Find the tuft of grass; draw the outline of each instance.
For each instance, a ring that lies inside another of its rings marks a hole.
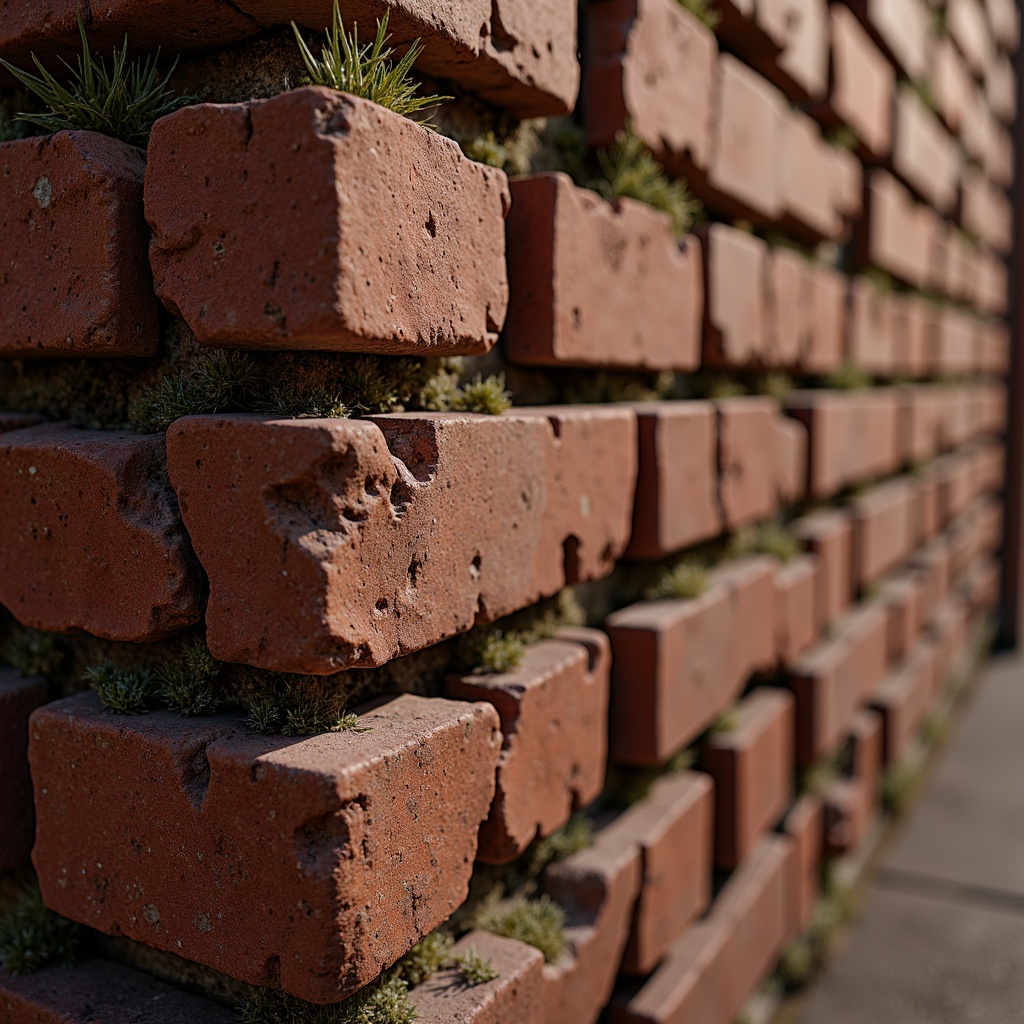
[[[736,378],[720,374],[699,374],[692,382],[694,393],[699,396],[709,399],[721,399],[744,396],[748,393],[746,386]]]
[[[494,967],[490,959],[483,957],[475,950],[471,950],[453,959],[453,965],[459,973],[463,982],[468,986],[472,987],[492,981],[499,977],[499,973]]]
[[[351,35],[343,28],[339,3],[335,0],[332,27],[325,29],[326,40],[321,47],[321,56],[317,58],[306,43],[298,27],[292,22],[293,31],[311,84],[335,89],[376,103],[429,128],[429,118],[416,117],[420,112],[452,97],[436,95],[418,96],[420,86],[411,77],[412,68],[423,51],[420,39],[414,41],[403,56],[396,63],[393,48],[388,46],[388,11],[377,23],[377,32],[373,43],[359,44],[358,25],[354,25]]]
[[[478,636],[467,638],[467,644],[462,656],[476,665],[472,670],[474,674],[499,674],[511,671],[522,663],[526,645],[522,637],[513,631],[507,633],[500,629],[490,629]]]
[[[423,938],[395,964],[394,970],[413,988],[421,984],[445,966],[450,961],[450,953],[453,942],[450,937],[438,931],[434,931]]]
[[[338,699],[317,694],[291,693],[288,699],[288,704],[283,717],[282,734],[288,736],[308,736],[331,732],[349,731],[354,732],[362,732],[369,731],[369,727],[360,727],[359,716],[338,706]]]
[[[217,712],[221,701],[214,687],[220,673],[220,665],[211,655],[205,643],[197,638],[184,646],[179,661],[164,663],[157,668],[155,674],[161,698],[173,709],[186,716],[211,715]]]
[[[274,735],[280,733],[282,717],[280,703],[271,698],[262,698],[251,702],[248,707],[248,723],[255,731],[262,735]]]
[[[755,378],[752,385],[752,393],[766,395],[775,399],[779,402],[783,402],[795,386],[793,379],[786,373],[779,371],[772,371]]]
[[[712,0],[678,0],[680,6],[689,11],[712,32],[716,30],[721,20],[721,14],[715,7]]]
[[[919,774],[916,766],[905,763],[888,768],[884,773],[882,784],[882,803],[886,813],[894,817],[899,817],[906,810],[915,789]]]
[[[859,149],[860,143],[855,131],[850,126],[842,126],[831,130],[825,134],[826,141],[834,147],[847,150],[851,152],[855,152]]]
[[[700,202],[691,195],[684,182],[671,180],[665,173],[662,166],[633,132],[628,129],[617,133],[614,145],[609,149],[599,151],[597,155],[603,178],[596,183],[596,189],[607,199],[624,197],[638,200],[668,214],[675,234],[679,238],[689,231],[702,208]]]
[[[331,1004],[316,1004],[306,1002],[281,991],[268,989],[254,989],[242,1008],[241,1017],[243,1024],[411,1024],[418,1017],[408,996],[409,984],[394,972],[387,972],[381,978],[342,1002]]]
[[[72,965],[76,960],[80,936],[79,926],[48,909],[43,903],[39,890],[33,890],[15,906],[9,915],[0,921],[0,965],[11,974],[20,975],[29,974],[51,964]]]
[[[824,378],[825,387],[837,390],[862,390],[871,386],[871,378],[863,369],[847,361],[838,369]]]
[[[645,590],[643,595],[646,600],[670,599],[694,599],[700,596],[708,589],[708,573],[705,567],[693,559],[684,559],[671,568],[662,567],[655,582]]]
[[[713,734],[729,732],[735,729],[737,724],[737,714],[735,708],[730,708],[717,716],[711,724],[708,731]]]
[[[24,88],[35,96],[47,110],[42,113],[25,112],[17,114],[19,119],[51,132],[66,130],[86,130],[100,132],[136,146],[146,147],[153,122],[190,102],[190,97],[177,97],[168,84],[177,61],[162,79],[158,72],[159,52],[144,59],[128,60],[128,39],[126,34],[121,50],[115,48],[110,68],[103,59],[92,55],[80,9],[76,13],[82,48],[75,67],[61,60],[71,77],[66,85],[48,71],[33,53],[32,59],[39,74],[35,75],[0,59],[0,63]]]
[[[2,657],[23,676],[35,676],[50,677],[59,671],[65,659],[65,651],[58,643],[54,634],[43,632],[25,627],[20,627],[4,643]]]
[[[484,929],[507,938],[516,939],[541,950],[546,963],[554,963],[563,955],[566,945],[565,933],[566,919],[564,910],[545,894],[536,899],[520,899],[485,916],[480,925]]]
[[[456,411],[493,415],[499,415],[512,406],[512,395],[506,388],[506,379],[504,373],[484,378],[479,374],[470,382],[462,386],[453,398],[451,404],[451,410]]]
[[[523,865],[527,878],[535,878],[550,864],[563,860],[592,845],[594,840],[594,826],[592,820],[583,814],[577,814],[572,816],[568,822],[548,837],[534,842],[524,856]]]
[[[750,554],[764,554],[772,557],[782,564],[788,563],[800,553],[801,547],[799,540],[781,524],[771,521],[742,529],[734,536],[731,546],[733,553],[737,555]]]
[[[117,714],[132,715],[145,713],[157,695],[156,688],[148,669],[138,667],[126,668],[107,661],[88,667],[83,675],[97,693],[105,707]]]
[[[814,946],[808,938],[799,938],[784,949],[777,966],[777,972],[785,988],[790,991],[803,987],[814,975],[818,966],[818,960]]]

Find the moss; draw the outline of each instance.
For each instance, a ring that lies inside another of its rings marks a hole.
[[[783,952],[778,963],[777,968],[780,979],[787,990],[793,990],[804,986],[814,975],[817,964],[817,959],[814,947],[807,938],[801,938],[791,943]]]
[[[332,1004],[310,1004],[278,990],[254,989],[242,1008],[241,1017],[243,1024],[410,1024],[418,1018],[408,996],[408,983],[392,971],[343,1002]]]
[[[541,951],[547,963],[555,963],[563,954],[566,947],[565,931],[566,920],[565,911],[545,894],[535,899],[520,898],[486,916],[481,922],[481,927],[504,937],[521,941]]]
[[[536,878],[548,865],[565,859],[580,851],[593,845],[594,837],[594,822],[584,814],[577,814],[572,816],[568,822],[549,836],[534,842],[523,856],[522,868],[527,879]]]
[[[470,382],[460,388],[452,399],[451,410],[492,415],[499,415],[512,406],[511,394],[506,388],[506,379],[504,373],[484,378],[479,374]]]
[[[540,146],[539,130],[544,129],[545,121],[506,122],[503,118],[498,128],[491,128],[471,137],[460,134],[455,137],[466,155],[471,159],[500,169],[513,176],[530,172],[532,162]]]
[[[860,146],[860,141],[855,131],[850,126],[841,126],[831,130],[825,134],[825,138],[828,143],[837,148],[844,149],[851,152],[856,152]]]
[[[744,383],[734,377],[722,374],[703,373],[695,376],[691,381],[691,389],[695,396],[708,399],[721,399],[744,396],[749,392]]]
[[[157,688],[148,669],[143,667],[122,667],[110,661],[105,661],[87,668],[84,677],[96,692],[105,707],[117,714],[128,715],[142,714],[149,710],[157,695]]]
[[[72,965],[76,960],[80,937],[80,930],[78,925],[54,913],[43,904],[40,893],[35,888],[21,900],[7,917],[0,921],[0,964],[13,975],[26,975],[51,964]]]
[[[786,373],[779,371],[774,371],[755,377],[751,385],[751,392],[754,394],[767,395],[782,404],[795,386],[793,379]]]
[[[714,5],[713,0],[678,0],[680,6],[689,11],[712,32],[716,31],[721,19],[721,14]]]
[[[836,390],[862,390],[871,386],[871,378],[863,369],[850,362],[845,362],[842,367],[825,377],[823,382],[825,387]]]
[[[684,182],[670,180],[662,167],[638,137],[630,130],[618,132],[614,146],[597,154],[603,178],[594,183],[594,187],[607,199],[630,198],[643,202],[667,214],[671,222],[673,232],[680,237],[689,231],[702,210],[701,204],[690,193]]]
[[[54,634],[19,626],[14,628],[3,644],[0,654],[4,660],[24,676],[35,676],[50,677],[58,673],[66,659],[66,649]]]
[[[887,768],[884,773],[882,783],[882,803],[885,810],[891,816],[898,817],[905,811],[915,790],[919,775],[919,767],[906,763]]]
[[[319,694],[295,693],[290,696],[288,704],[284,712],[281,733],[286,736],[307,736],[339,731],[366,732],[369,728],[359,726],[359,716],[339,706],[339,698]],[[279,713],[278,720],[282,720]]]
[[[886,296],[892,294],[896,289],[895,282],[891,275],[884,271],[877,268],[868,268],[862,272],[861,276],[867,280],[873,287],[877,295],[882,296]]]
[[[211,655],[204,642],[197,639],[184,644],[179,660],[166,662],[158,666],[155,672],[161,698],[174,710],[187,716],[215,714],[221,704],[215,685],[220,675],[220,665]]]
[[[499,973],[494,967],[490,959],[483,957],[475,950],[471,950],[453,959],[453,965],[459,973],[463,982],[468,986],[472,987],[492,981],[499,977]]]
[[[710,734],[715,734],[733,731],[736,727],[738,722],[737,713],[735,708],[730,708],[718,715],[710,725],[709,730]]]
[[[730,546],[734,555],[763,554],[773,557],[781,564],[786,564],[794,559],[801,551],[800,542],[787,527],[772,521],[741,529],[733,538]]]
[[[643,595],[646,600],[669,599],[694,599],[700,596],[707,590],[709,580],[707,568],[692,558],[684,558],[673,566],[660,568],[654,582],[645,590]]]
[[[450,936],[435,930],[422,939],[396,963],[393,970],[413,988],[421,984],[445,966],[450,961],[450,953],[453,942]]]

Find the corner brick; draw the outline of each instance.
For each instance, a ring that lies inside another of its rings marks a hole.
[[[915,481],[904,478],[885,483],[854,499],[849,507],[854,530],[854,576],[856,585],[862,590],[867,589],[885,573],[905,559],[918,540],[918,525],[916,521]]]
[[[698,229],[704,255],[704,281],[706,293],[704,307],[704,363],[714,368],[740,368],[759,365],[764,361],[768,346],[765,303],[768,251],[766,243],[758,237],[716,222]]]
[[[844,854],[859,848],[866,837],[879,802],[883,751],[883,726],[881,716],[873,710],[864,710],[857,716],[852,729],[853,751],[852,775],[835,781],[823,796],[825,811],[825,851],[832,856]]]
[[[504,742],[497,770],[497,792],[488,817],[480,830],[477,858],[485,863],[500,864],[516,859],[535,838],[548,836],[568,820],[572,811],[586,806],[600,794],[604,783],[607,752],[610,651],[608,638],[597,629],[563,631],[558,637],[529,646],[520,665],[507,673],[449,677],[445,687],[447,696],[462,701],[486,701],[494,705],[500,717]]]
[[[540,1024],[543,955],[536,949],[521,942],[482,931],[472,931],[460,939],[451,950],[452,958],[474,953],[490,962],[497,974],[493,980],[472,986],[465,984],[456,968],[443,968],[411,991],[410,1000],[421,1024],[493,1024],[508,1020],[520,1021],[524,1024]]]
[[[45,679],[25,678],[12,669],[0,668],[0,776],[4,781],[3,793],[0,797],[0,875],[28,863],[34,836],[33,791],[27,757],[29,715],[48,700],[48,687]]]
[[[62,632],[82,630],[107,639],[136,642],[162,639],[198,621],[201,616],[201,580],[167,475],[163,437],[158,436],[81,430],[58,424],[0,434],[0,514],[6,526],[0,538],[0,600],[19,621],[34,628]]]
[[[309,87],[244,104],[200,104],[184,108],[156,123],[149,144],[145,194],[146,217],[154,233],[150,251],[157,293],[170,309],[183,317],[202,344],[221,347],[298,348],[424,355],[485,352],[492,346],[505,319],[508,295],[505,265],[504,219],[510,203],[505,174],[463,157],[457,144],[369,101],[321,88]]]
[[[793,780],[793,754],[794,704],[792,695],[783,690],[760,686],[735,708],[735,724],[726,731],[713,733],[702,746],[701,764],[715,781],[715,861],[717,868],[733,869],[751,854],[761,834],[777,822],[791,799]]]
[[[811,646],[819,632],[820,626],[816,604],[818,591],[823,571],[821,558],[812,554],[804,554],[796,557],[786,565],[779,566],[775,575],[775,619],[776,641],[779,663],[784,667],[790,664]]]
[[[765,453],[766,440],[775,438],[774,423],[778,413],[777,403],[771,398],[752,396],[720,399],[715,401],[718,425],[719,496],[725,527],[732,529],[768,517],[776,511],[779,456],[777,452]]]
[[[899,87],[895,104],[896,118],[894,143],[892,157],[894,169],[926,200],[942,212],[949,214],[956,202],[962,156],[955,140],[943,127],[935,115],[927,109],[912,87],[904,84]]]
[[[282,671],[329,674],[350,666],[375,666],[531,604],[571,583],[606,575],[629,542],[637,453],[635,416],[628,407],[577,407],[526,410],[497,417],[456,414],[400,414],[357,420],[277,420],[245,415],[182,418],[168,432],[169,467],[198,556],[211,578],[206,638],[215,657]]]
[[[599,0],[587,7],[587,54],[585,88],[585,130],[591,147],[608,147],[617,133],[631,123],[633,130],[672,173],[688,176],[694,168],[706,169],[709,157],[714,90],[717,67],[717,45],[715,37],[695,16],[673,0]]]
[[[576,187],[566,174],[556,173],[514,179],[511,186],[513,204],[505,226],[511,303],[503,337],[511,361],[528,365],[618,367],[654,370],[694,370],[700,365],[704,294],[700,242],[694,237],[681,246],[674,237],[668,216],[645,204],[625,198],[608,203],[593,191]]]
[[[148,233],[143,214],[143,182],[146,160],[141,150],[95,132],[66,131],[0,144],[0,173],[4,181],[4,200],[0,217],[0,233],[4,238],[0,288],[0,355],[57,355],[99,357],[155,355],[158,343],[157,309],[147,257]]]
[[[816,615],[816,632],[820,632],[834,624],[850,605],[853,593],[852,572],[853,527],[848,515],[839,511],[820,511],[794,521],[793,530],[807,550],[818,557],[820,564],[815,595]]]
[[[885,766],[899,765],[908,754],[928,710],[934,686],[936,647],[926,640],[916,646],[905,662],[892,672],[871,698],[871,705],[882,716],[884,729],[883,758]]]
[[[625,974],[642,976],[652,972],[691,922],[705,911],[711,899],[714,801],[712,779],[701,773],[685,772],[660,776],[644,799],[627,810],[607,828],[640,846],[642,867],[641,886],[622,968]]]
[[[820,798],[810,793],[799,798],[787,814],[780,830],[793,841],[794,851],[792,866],[791,895],[787,901],[793,910],[792,934],[803,933],[810,925],[819,896],[823,840],[823,808]]]
[[[850,728],[858,707],[877,689],[887,671],[887,618],[884,610],[878,603],[860,606],[837,625],[835,635],[805,655],[792,669],[788,684],[796,697],[796,739],[797,763],[803,768],[833,753],[844,735]]]
[[[123,1024],[128,1021],[138,1024],[235,1024],[239,1018],[236,1010],[188,992],[126,965],[88,958],[71,967],[50,966],[21,977],[0,973],[0,1004],[5,1024]]]
[[[303,999],[321,1003],[338,1000],[369,982],[451,914],[466,896],[479,826],[492,799],[501,739],[493,707],[405,695],[362,708],[361,725],[369,731],[330,733],[302,740],[255,736],[239,718],[186,719],[165,711],[128,719],[105,712],[94,694],[86,693],[44,707],[31,720],[30,762],[36,787],[38,829],[33,858],[47,906],[74,920],[169,951],[253,984],[277,986]]]
[[[635,558],[659,558],[694,544],[714,538],[723,531],[717,500],[717,422],[713,404],[701,401],[639,403],[632,406],[638,421],[639,457],[632,535],[626,555]]]

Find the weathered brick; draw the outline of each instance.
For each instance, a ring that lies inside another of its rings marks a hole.
[[[950,587],[950,559],[948,546],[944,538],[938,537],[916,551],[913,557],[913,563],[920,573],[923,585],[922,596],[921,617],[923,625],[927,627],[933,626],[941,608],[949,595]]]
[[[952,131],[959,133],[969,115],[972,85],[969,73],[956,46],[948,35],[942,35],[935,39],[933,49],[933,64],[930,79],[932,93],[937,111]]]
[[[778,53],[770,56],[763,49],[754,60],[755,66],[770,79],[790,98],[799,101],[821,98],[828,90],[829,35],[828,4],[823,0],[758,0],[755,7],[756,22],[780,48]]]
[[[702,746],[701,765],[715,781],[715,863],[719,868],[732,869],[751,854],[760,836],[778,821],[791,798],[793,781],[793,750],[794,712],[792,695],[783,690],[760,686],[738,704],[733,714],[735,720],[727,730],[713,733]]]
[[[896,360],[895,350],[897,338],[892,329],[890,314],[890,295],[881,292],[870,278],[861,276],[850,279],[846,352],[850,362],[870,374],[887,375],[892,373]]]
[[[143,214],[144,155],[139,149],[95,132],[63,131],[55,134],[0,144],[0,172],[5,183],[0,228],[4,240],[0,279],[0,353],[6,355],[151,356],[158,344],[157,308],[147,256],[148,234]]]
[[[986,98],[993,113],[1007,125],[1012,125],[1016,116],[1016,100],[1017,84],[1012,62],[1005,54],[1001,54],[986,68],[985,81]]]
[[[794,522],[792,530],[808,551],[817,556],[820,562],[820,571],[817,576],[815,603],[816,607],[816,633],[834,624],[850,605],[853,593],[852,574],[852,547],[853,529],[848,514],[838,511],[821,511],[806,516]]]
[[[798,765],[807,766],[833,753],[851,726],[858,707],[872,694],[884,678],[887,667],[887,617],[883,608],[876,603],[860,607],[845,617],[837,626],[834,636],[810,651],[792,668],[788,684],[796,697],[796,748]]]
[[[0,536],[0,600],[19,621],[34,628],[62,632],[81,630],[109,639],[137,642],[158,640],[199,621],[202,612],[200,575],[167,476],[163,437],[158,436],[81,430],[57,424],[0,434],[0,511],[6,527]]]
[[[709,157],[717,57],[716,37],[695,16],[673,0],[599,0],[588,7],[585,126],[588,142],[594,147],[611,145],[617,132],[629,125],[671,172],[687,175],[695,168],[706,169]]]
[[[862,590],[867,589],[885,573],[905,559],[918,540],[914,481],[902,478],[881,485],[851,501],[850,512],[854,530],[854,583]]]
[[[819,896],[823,839],[823,807],[819,797],[811,794],[805,794],[796,801],[782,822],[781,831],[793,841],[794,851],[792,866],[791,895],[786,899],[793,912],[792,932],[796,934],[805,931],[810,925]]]
[[[591,190],[577,188],[566,174],[556,173],[518,178],[511,185],[513,204],[505,227],[511,302],[503,336],[510,360],[528,365],[558,365],[692,371],[700,364],[704,293],[700,243],[694,236],[681,246],[674,237],[668,216],[643,203],[625,198],[608,203]]]
[[[895,170],[926,200],[942,212],[949,213],[957,201],[961,156],[956,143],[932,112],[928,110],[911,86],[904,84],[898,88],[895,106],[895,129],[892,159]]]
[[[1012,207],[1005,194],[996,186],[989,182],[980,168],[967,167],[963,174],[961,196],[961,223],[966,229],[979,237],[985,244],[998,253],[1005,255],[1012,249]]]
[[[647,975],[654,969],[690,923],[706,909],[711,899],[713,843],[714,786],[709,776],[693,772],[664,775],[654,783],[648,795],[621,815],[608,827],[639,845],[641,852],[642,880],[622,970],[631,975]]]
[[[723,530],[717,500],[717,424],[715,410],[709,401],[639,403],[632,406],[638,421],[639,453],[636,499],[634,504],[632,536],[626,553],[629,557],[658,558],[717,536]]]
[[[704,260],[705,301],[704,306],[704,363],[711,367],[732,368],[759,365],[764,361],[767,347],[765,304],[768,249],[764,240],[719,222],[699,228]]]
[[[939,458],[928,467],[925,471],[937,481],[938,489],[940,524],[944,526],[967,507],[975,493],[973,467],[969,456],[962,453],[955,453]]]
[[[986,0],[985,6],[993,34],[997,43],[1002,50],[1009,54],[1016,52],[1020,39],[1020,14],[1012,0]]]
[[[473,931],[462,937],[451,949],[452,958],[475,954],[489,962],[496,973],[496,978],[481,984],[467,985],[456,967],[443,968],[410,991],[410,1000],[417,1014],[416,1019],[424,1024],[496,1024],[506,1020],[521,1021],[525,1024],[540,1024],[543,955],[534,947],[484,931]]]
[[[840,368],[844,359],[844,336],[846,316],[846,300],[847,280],[845,275],[836,268],[820,263],[813,263],[807,269],[808,285],[810,292],[811,330],[809,345],[803,357],[801,367],[805,372],[813,374],[826,374]]]
[[[776,641],[779,661],[782,666],[789,665],[811,645],[818,634],[820,628],[817,599],[823,572],[822,559],[813,554],[802,554],[776,570],[775,589],[776,594],[775,615]]]
[[[456,700],[490,702],[499,714],[504,741],[497,771],[497,791],[488,817],[480,829],[477,858],[486,863],[504,864],[518,857],[535,838],[548,836],[568,820],[572,812],[592,802],[603,789],[607,752],[610,649],[606,635],[597,630],[570,630],[527,647],[522,663],[508,672],[448,678],[445,694]]]
[[[954,307],[944,307],[938,314],[938,329],[932,336],[931,342],[930,363],[933,373],[938,376],[959,376],[973,371],[975,360],[975,339],[973,318],[961,309]]]
[[[829,855],[841,855],[859,848],[866,837],[878,805],[882,766],[883,730],[881,715],[872,710],[864,710],[857,715],[852,731],[853,751],[851,774],[832,783],[824,795],[825,849]]]
[[[833,158],[832,148],[825,143],[815,122],[802,112],[791,111],[785,119],[780,136],[781,160],[780,184],[782,223],[787,230],[812,240],[840,238],[845,227],[841,209],[843,186],[843,169]]]
[[[197,553],[211,580],[206,639],[216,657],[283,671],[329,674],[350,666],[380,664],[526,606],[567,584],[605,575],[626,547],[630,535],[637,452],[635,417],[630,408],[579,406],[529,410],[497,417],[456,414],[400,414],[357,420],[277,420],[254,416],[187,417],[175,422],[167,434],[170,470]]]
[[[718,424],[719,495],[725,526],[731,529],[768,517],[776,510],[778,462],[776,452],[767,457],[764,449],[766,438],[773,437],[773,423],[778,414],[777,403],[772,399],[755,395],[715,400]]]
[[[0,1008],[5,1024],[124,1024],[129,1021],[133,1024],[235,1024],[238,1011],[180,989],[132,967],[89,957],[72,967],[50,966],[20,977],[5,973],[0,974]]]
[[[867,177],[865,192],[865,214],[855,231],[855,259],[858,264],[875,266],[914,286],[923,287],[928,283],[933,240],[939,223],[935,214],[926,207],[914,203],[909,191],[883,169],[873,169]]]
[[[322,88],[310,87],[243,104],[194,104],[158,121],[148,146],[145,194],[146,217],[153,231],[150,253],[157,293],[169,308],[183,317],[202,344],[224,347],[303,348],[421,355],[484,352],[494,343],[505,319],[508,297],[505,263],[504,219],[510,204],[505,174],[465,158],[455,143],[369,101]]]
[[[793,419],[777,416],[773,418],[774,440],[767,443],[774,444],[776,459],[776,488],[780,502],[785,505],[793,505],[803,500],[806,496],[806,472],[809,442],[806,427]]]
[[[764,555],[749,555],[722,563],[708,575],[710,584],[724,583],[730,592],[732,628],[728,677],[745,683],[753,674],[767,672],[774,668],[776,655],[774,627],[775,575],[777,564],[772,557]]]
[[[904,293],[893,293],[888,296],[888,323],[886,329],[892,344],[892,372],[914,378],[927,377],[929,369],[928,337],[927,330],[928,322],[925,301],[916,295]]]
[[[832,116],[853,129],[861,146],[875,158],[885,157],[890,151],[892,127],[892,105],[895,86],[895,71],[890,63],[867,34],[849,8],[842,4],[831,4],[829,10],[831,35],[830,88],[828,108]]]
[[[254,984],[271,985],[313,1002],[333,1002],[366,984],[454,911],[466,896],[479,827],[491,802],[501,739],[494,707],[405,695],[361,708],[361,732],[334,732],[303,740],[255,736],[240,718],[185,719],[167,711],[129,719],[108,714],[94,694],[86,693],[43,707],[31,717],[30,763],[36,788],[37,840],[33,855],[46,904],[66,917],[164,949]]]
[[[908,656],[916,643],[922,624],[923,580],[914,572],[903,572],[885,581],[880,589],[879,599],[888,614],[888,660],[893,664],[899,663]]]
[[[892,56],[897,64],[911,80],[921,79],[927,74],[931,47],[932,31],[930,10],[924,0],[854,0],[849,5],[876,39]]]
[[[0,875],[28,863],[34,836],[33,792],[27,757],[29,715],[48,700],[48,687],[45,679],[25,678],[12,669],[0,668],[0,776],[4,781],[4,789],[0,801]]]
[[[947,20],[949,32],[964,55],[970,68],[978,79],[983,77],[987,67],[994,59],[994,45],[982,6],[977,0],[949,0],[947,7]]]
[[[764,272],[765,290],[764,310],[765,348],[765,362],[773,366],[794,367],[804,359],[811,345],[812,332],[815,327],[810,278],[810,264],[802,253],[787,247],[778,247],[770,250],[767,254]]]
[[[927,713],[934,688],[936,649],[932,643],[924,640],[915,647],[905,662],[892,671],[871,699],[871,705],[883,718],[883,760],[886,767],[900,764],[908,754]]]

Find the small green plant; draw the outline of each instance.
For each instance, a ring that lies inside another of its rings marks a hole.
[[[60,670],[65,658],[65,652],[54,635],[24,627],[16,629],[3,645],[2,655],[5,660],[22,675],[50,677]]]
[[[758,376],[752,383],[752,393],[766,395],[773,398],[780,403],[784,401],[794,388],[794,380],[787,374],[780,371],[774,371]]]
[[[289,703],[285,712],[281,734],[288,736],[307,736],[330,732],[366,732],[369,728],[359,726],[359,716],[339,707],[337,699],[319,694],[308,694],[297,692],[289,696]]]
[[[477,637],[467,638],[467,648],[463,657],[475,663],[474,674],[499,674],[511,671],[522,663],[526,646],[522,637],[513,631],[508,632],[494,628],[484,632]]]
[[[594,837],[594,826],[592,820],[583,814],[576,814],[563,826],[547,838],[538,840],[531,845],[527,854],[524,854],[524,865],[525,873],[528,878],[535,878],[550,864],[563,860],[592,845]]]
[[[13,975],[25,975],[51,964],[72,965],[76,959],[80,935],[78,925],[54,913],[45,906],[38,890],[32,890],[16,905],[9,915],[0,921],[0,965]]]
[[[733,377],[720,374],[698,374],[692,381],[693,393],[698,396],[709,399],[721,399],[744,396],[749,393],[745,384]]]
[[[418,1018],[408,995],[409,984],[394,971],[383,974],[381,978],[342,1002],[331,1004],[319,1004],[309,1003],[277,990],[255,988],[241,1009],[242,1024],[410,1024]]]
[[[890,274],[878,268],[871,267],[863,271],[861,275],[864,278],[872,285],[877,295],[882,296],[886,296],[892,294],[896,289],[895,281]]]
[[[701,210],[701,204],[691,195],[684,182],[669,180],[662,166],[633,132],[628,130],[618,132],[613,147],[598,152],[598,160],[603,178],[596,183],[597,190],[608,199],[623,197],[636,199],[668,214],[675,234],[680,237],[689,231]]]
[[[564,933],[566,918],[564,910],[545,894],[535,899],[521,898],[503,908],[499,908],[482,919],[481,927],[504,937],[519,940],[540,950],[547,963],[555,963],[565,951],[566,942]]]
[[[782,564],[787,564],[800,553],[801,547],[799,541],[790,530],[778,523],[771,521],[742,529],[734,536],[731,546],[735,555],[751,554],[764,554],[772,557]]]
[[[108,660],[89,667],[83,675],[96,692],[105,707],[117,714],[132,715],[146,713],[157,694],[152,677],[147,669],[140,667],[124,668]]]
[[[453,965],[459,973],[464,983],[468,986],[473,987],[496,979],[499,975],[490,959],[483,957],[475,950],[471,950],[453,959]]]
[[[802,988],[814,975],[818,963],[814,947],[808,938],[799,938],[784,949],[777,966],[780,979],[787,990]]]
[[[716,31],[721,19],[721,14],[715,7],[712,0],[678,0],[680,6],[689,11],[712,32]]]
[[[280,703],[272,698],[261,698],[250,703],[248,707],[248,723],[254,730],[262,735],[272,735],[280,733],[282,716]]]
[[[895,817],[900,816],[905,810],[915,789],[918,777],[918,772],[916,766],[906,763],[888,768],[884,773],[882,783],[882,800],[883,806],[887,813]]]
[[[161,698],[173,709],[184,715],[190,716],[215,714],[220,704],[215,685],[220,673],[220,664],[214,660],[205,644],[197,639],[185,644],[179,660],[162,664],[156,670],[155,675],[160,691]]]
[[[451,410],[491,415],[499,415],[512,406],[511,394],[506,388],[506,381],[504,373],[483,378],[479,374],[470,382],[462,386],[453,398],[451,404]]]
[[[707,589],[709,580],[707,568],[695,560],[687,558],[670,567],[661,567],[654,583],[645,590],[643,595],[646,600],[671,599],[694,599],[701,596]]]
[[[716,734],[725,732],[729,732],[735,729],[738,723],[737,714],[735,708],[729,708],[718,715],[710,725],[709,730],[710,734]]]
[[[103,59],[92,56],[80,9],[77,14],[82,51],[74,68],[62,60],[70,75],[70,82],[65,86],[32,54],[38,76],[18,68],[0,58],[0,64],[27,90],[38,98],[46,109],[43,113],[19,112],[19,119],[52,132],[64,130],[87,130],[100,132],[136,146],[146,146],[154,122],[189,102],[189,97],[177,97],[168,84],[177,62],[162,79],[158,73],[159,51],[144,60],[128,60],[128,40],[126,35],[122,48],[114,51],[110,69]]]
[[[418,38],[396,63],[393,59],[393,49],[386,45],[390,37],[387,31],[389,11],[377,23],[375,42],[360,45],[358,37],[358,26],[354,25],[351,35],[343,28],[339,3],[335,0],[332,27],[325,29],[326,41],[322,46],[319,60],[311,51],[294,22],[292,26],[311,85],[331,88],[367,99],[430,128],[428,119],[414,116],[425,109],[434,106],[452,97],[434,95],[418,96],[420,86],[409,76],[413,66],[423,51],[423,46]]]
[[[825,138],[828,143],[837,148],[844,149],[851,152],[856,152],[860,146],[860,142],[854,130],[848,126],[840,126],[826,133]]]
[[[450,937],[438,931],[434,931],[423,938],[395,964],[394,970],[414,988],[428,979],[449,962],[451,948],[453,943]]]
[[[871,386],[871,378],[863,369],[850,362],[846,362],[837,370],[825,377],[824,382],[826,387],[837,390],[862,390]]]

